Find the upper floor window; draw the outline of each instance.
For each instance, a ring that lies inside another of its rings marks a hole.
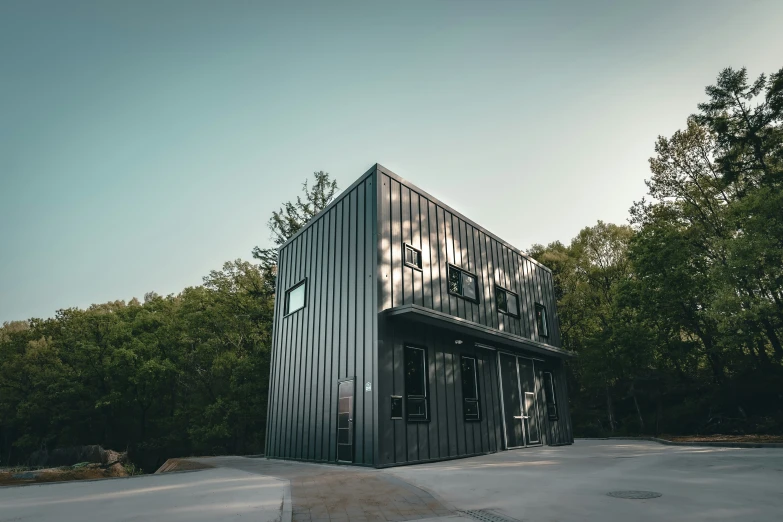
[[[426,351],[422,348],[410,346],[406,346],[404,353],[406,406],[407,410],[407,417],[408,421],[425,421],[429,420],[429,415],[427,399],[428,391],[427,362]]]
[[[514,293],[497,286],[495,288],[496,303],[499,312],[510,315],[515,317],[519,317],[519,307],[518,296]]]
[[[552,373],[550,372],[543,372],[543,382],[548,418],[551,420],[558,420],[557,406]]]
[[[465,421],[480,421],[479,395],[476,362],[475,358],[467,356],[461,356],[461,363],[462,390],[463,398],[463,412]]]
[[[404,261],[405,265],[420,270],[422,269],[422,255],[420,250],[408,244],[404,244]]]
[[[454,266],[448,265],[448,289],[449,293],[457,295],[478,303],[478,297],[477,278],[476,276]]]
[[[285,294],[285,307],[284,314],[288,315],[296,311],[305,307],[306,280],[302,280],[293,287],[287,290]]]
[[[542,337],[548,337],[548,326],[547,313],[546,308],[542,305],[536,302],[535,306],[536,322],[538,330],[538,335]]]

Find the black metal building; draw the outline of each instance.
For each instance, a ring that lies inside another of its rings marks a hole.
[[[280,248],[266,444],[267,457],[357,464],[380,467],[474,455],[530,446],[571,444],[573,440],[563,362],[571,353],[562,350],[551,271],[420,189],[381,166],[375,165]]]

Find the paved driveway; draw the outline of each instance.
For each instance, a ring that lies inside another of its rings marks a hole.
[[[126,521],[151,522],[210,522],[237,521],[272,522],[280,516],[282,502],[287,489],[287,482],[238,470],[221,468],[192,472],[186,472],[116,479],[47,484],[0,488],[0,522],[78,522],[91,521],[114,522]]]
[[[670,520],[697,521],[712,520],[783,521],[783,449],[745,449],[667,446],[652,442],[620,441],[578,441],[572,446],[517,450],[480,457],[383,470],[431,492],[458,509],[496,509],[520,521],[666,521]],[[642,490],[662,493],[662,497],[646,500],[629,500],[609,497],[605,493],[617,490]]]
[[[457,511],[487,509],[520,521],[701,521],[706,520],[783,521],[783,450],[676,447],[649,442],[579,441],[573,446],[519,450],[466,459],[377,470],[356,467],[321,465],[236,457],[203,459],[217,468],[200,471],[97,481],[0,488],[0,522],[147,521],[165,522],[249,520],[267,522],[276,520],[300,522],[391,522],[450,516],[449,522],[477,522],[464,516],[458,521]],[[636,490],[659,492],[663,496],[647,500],[631,500],[608,497],[607,491]],[[280,512],[287,496],[293,509]]]

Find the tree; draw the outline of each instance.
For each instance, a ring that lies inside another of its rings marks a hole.
[[[619,378],[633,373],[632,360],[638,359],[627,355],[633,352],[634,345],[628,343],[627,324],[618,319],[618,308],[615,302],[619,284],[629,277],[629,269],[626,253],[632,233],[630,227],[598,222],[595,226],[584,228],[568,247],[556,242],[546,247],[534,245],[528,253],[552,269],[558,298],[558,310],[564,346],[578,354],[578,358],[569,364],[572,380],[576,385],[575,395],[586,408],[576,415],[588,412],[580,421],[590,423],[602,398],[609,432],[615,432],[617,428],[612,395],[613,389],[621,384]],[[631,381],[631,393],[635,389]]]
[[[337,182],[331,179],[328,173],[321,171],[313,173],[314,181],[311,188],[307,179],[303,184],[304,199],[299,195],[294,202],[288,201],[278,210],[273,212],[267,224],[271,232],[270,238],[275,245],[281,245],[298,232],[308,221],[322,210],[332,201],[338,190]],[[274,292],[278,252],[277,248],[262,248],[255,246],[252,252],[252,256],[259,261],[268,287]]]

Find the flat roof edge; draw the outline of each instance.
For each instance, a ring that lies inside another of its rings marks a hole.
[[[539,354],[562,358],[571,358],[577,356],[574,352],[498,330],[467,320],[417,305],[409,304],[383,310],[381,313],[389,317],[403,318],[444,327],[455,326],[469,334],[488,340],[535,352]]]

